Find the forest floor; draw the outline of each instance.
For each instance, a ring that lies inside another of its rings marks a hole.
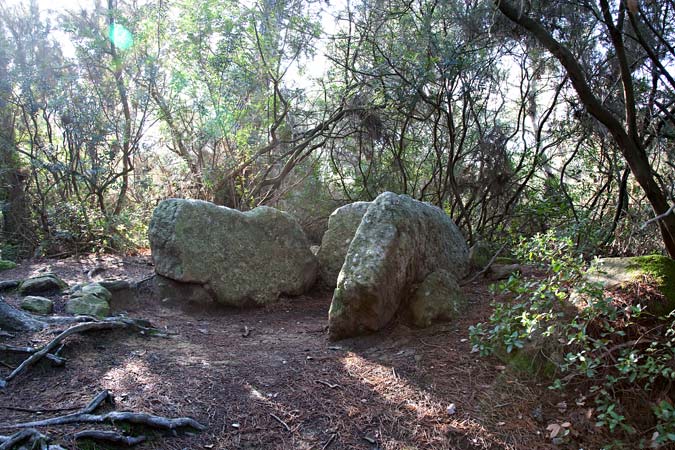
[[[0,391],[0,424],[16,423],[64,414],[48,410],[84,407],[100,389],[109,389],[117,399],[116,409],[152,413],[169,417],[190,416],[209,426],[204,433],[176,436],[156,436],[136,449],[525,449],[570,448],[592,448],[593,431],[584,420],[585,409],[547,389],[546,383],[512,371],[495,358],[483,358],[472,352],[467,327],[489,318],[491,295],[484,280],[464,288],[470,303],[462,319],[417,330],[398,322],[376,335],[336,342],[327,341],[327,314],[331,299],[330,292],[317,292],[297,298],[284,298],[274,305],[254,310],[216,309],[186,311],[149,296],[126,310],[129,316],[148,319],[170,334],[170,338],[144,337],[127,331],[99,332],[71,338],[62,354],[68,361],[63,369],[40,364]],[[86,272],[98,263],[107,266],[105,276],[141,279],[153,273],[148,258],[108,258],[102,262],[91,258],[35,261],[0,274],[0,279],[22,278],[47,268],[71,284],[86,281]],[[571,421],[575,441],[553,446],[547,425]],[[37,334],[0,338],[0,342],[31,346],[49,340],[53,335],[47,331]],[[84,426],[71,425],[40,429],[70,448],[78,448],[66,437]],[[10,371],[0,364],[0,378]],[[10,366],[19,362],[5,359],[2,363]],[[457,411],[450,415],[448,408],[453,403]]]

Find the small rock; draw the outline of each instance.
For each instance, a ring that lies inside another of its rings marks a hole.
[[[44,297],[36,296],[26,296],[21,303],[21,308],[27,311],[43,315],[51,314],[53,310],[53,302],[49,299]]]
[[[453,403],[452,403],[447,406],[446,411],[448,415],[454,415],[456,412],[456,405]]]
[[[19,293],[23,295],[28,295],[55,292],[60,292],[66,289],[69,285],[55,275],[50,273],[46,274],[24,280],[19,287]]]
[[[544,423],[545,421],[543,410],[541,406],[537,406],[532,410],[531,415],[533,419],[539,423]]]

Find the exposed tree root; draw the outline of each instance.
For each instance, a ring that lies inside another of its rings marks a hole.
[[[0,345],[0,352],[20,353],[27,354],[33,354],[40,350],[32,347],[23,347],[1,344]],[[66,359],[62,357],[57,354],[59,350],[55,351],[57,352],[51,353],[47,353],[44,357],[50,361],[53,365],[59,367],[65,365]]]
[[[38,427],[52,426],[79,423],[101,423],[118,424],[122,422],[175,432],[181,429],[192,429],[198,431],[204,431],[207,427],[189,417],[170,418],[144,413],[113,411],[103,414],[92,414],[104,401],[114,405],[114,398],[109,391],[105,390],[100,392],[82,409],[73,413],[42,420],[6,425],[0,425],[0,429],[25,429],[7,438],[0,437],[0,450],[14,448],[11,446],[30,438],[39,437],[47,441],[46,437],[34,429]],[[133,437],[124,435],[116,431],[87,430],[75,434],[74,439],[87,439],[100,440],[130,446],[143,442],[146,438],[142,436]]]
[[[147,439],[144,435],[138,436],[126,436],[118,432],[113,431],[91,430],[85,430],[74,434],[75,441],[76,440],[86,439],[111,443],[118,445],[133,446],[143,442]]]
[[[36,316],[11,306],[0,296],[0,328],[5,330],[16,331],[39,331],[45,328],[49,325],[66,325],[74,323],[79,323],[96,321],[96,317],[86,316],[78,316],[74,317],[66,316],[52,316],[48,317]]]
[[[20,448],[27,448],[35,450],[66,450],[62,447],[57,445],[49,445],[50,438],[46,436],[34,429],[27,429],[18,432],[10,436],[0,436],[0,450],[10,450],[18,448],[19,444],[23,446]]]
[[[15,308],[6,303],[2,297],[0,297],[0,328],[12,331],[40,331],[46,327],[46,323],[37,319],[31,315]]]
[[[0,379],[0,388],[4,388],[7,383],[23,373],[29,368],[40,360],[48,355],[64,340],[71,335],[96,330],[131,329],[139,332],[142,334],[150,334],[158,336],[165,336],[152,327],[148,321],[131,319],[122,317],[114,317],[99,321],[80,323],[69,328],[61,333],[55,338],[47,344],[34,352],[6,377],[4,380]]]

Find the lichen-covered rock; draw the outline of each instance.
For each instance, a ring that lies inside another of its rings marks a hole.
[[[110,305],[109,303],[112,298],[111,292],[98,283],[92,283],[82,286],[70,295],[71,296],[66,305],[66,312],[75,315],[90,315],[100,317],[104,317],[110,315]]]
[[[55,275],[50,273],[46,274],[24,280],[23,280],[18,289],[19,293],[23,295],[28,295],[44,293],[53,293],[62,291],[68,287],[67,283],[66,283]]]
[[[36,296],[27,296],[21,300],[21,308],[27,311],[38,314],[45,315],[51,314],[53,310],[53,302],[49,299],[44,297]]]
[[[645,305],[649,312],[656,315],[666,315],[675,309],[675,260],[661,255],[649,255],[637,257],[622,257],[602,258],[595,261],[585,276],[586,281],[599,284],[603,289],[610,290],[622,289],[627,285],[638,281],[643,282],[652,282],[663,296],[661,300]]]
[[[418,287],[412,296],[409,302],[409,306],[413,323],[419,327],[429,327],[433,322],[443,320],[451,320],[460,315],[466,304],[466,300],[454,276],[445,270],[440,270],[430,273],[426,278]]]
[[[108,316],[110,312],[110,307],[108,302],[92,294],[87,294],[69,299],[66,305],[66,313],[74,315],[88,315],[102,318]]]
[[[477,241],[469,250],[469,261],[472,267],[478,269],[483,269],[490,261],[493,255],[491,250],[487,243],[481,241]]]
[[[160,203],[155,210],[149,229],[149,238],[157,274],[178,282],[202,285],[217,303],[235,306],[244,306],[248,304],[266,304],[276,300],[281,294],[300,295],[309,289],[315,281],[318,265],[315,257],[309,249],[310,245],[297,221],[287,214],[273,208],[261,206],[245,213],[199,200],[169,199]]]
[[[75,286],[71,291],[71,298],[84,296],[87,295],[93,295],[97,297],[102,300],[109,302],[112,297],[112,293],[105,287],[100,282],[96,282]]]
[[[407,297],[412,286],[423,281],[430,273],[444,269],[457,279],[465,275],[468,269],[468,249],[465,240],[452,220],[439,208],[413,199],[407,196],[384,192],[370,205],[359,226],[351,244],[339,275],[329,313],[329,335],[333,340],[376,331],[388,323]]]
[[[496,263],[492,265],[487,273],[488,278],[492,280],[501,280],[509,278],[510,276],[522,271],[522,266],[519,264],[496,264]]]
[[[371,203],[369,202],[356,202],[341,207],[335,210],[329,218],[327,230],[323,236],[318,255],[320,267],[320,277],[322,282],[325,286],[333,288],[337,286],[337,279],[346,257],[351,242],[362,219]]]

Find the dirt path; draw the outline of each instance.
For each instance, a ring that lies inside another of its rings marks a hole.
[[[519,381],[519,376],[504,369],[496,359],[482,358],[471,352],[467,327],[487,317],[489,296],[484,285],[474,284],[467,289],[471,304],[464,319],[418,331],[397,323],[378,335],[333,343],[326,340],[327,311],[330,303],[330,292],[284,300],[267,308],[244,311],[225,309],[189,313],[148,298],[129,315],[151,319],[155,325],[176,334],[171,339],[145,338],[120,332],[83,336],[70,341],[63,354],[69,360],[63,370],[41,365],[0,393],[0,424],[36,419],[36,414],[2,408],[16,406],[34,409],[84,405],[98,389],[110,389],[116,397],[118,410],[128,409],[170,416],[192,416],[210,427],[207,432],[191,436],[159,437],[136,448],[193,449],[534,449],[559,448],[546,443],[545,422],[538,423],[530,413],[541,404],[547,414],[558,400],[550,397],[544,386]],[[44,430],[58,436],[76,429],[72,427]],[[15,344],[29,344],[30,336],[18,336],[10,341]],[[457,413],[448,414],[448,405],[455,404]],[[145,268],[134,274],[142,277],[149,269]],[[0,367],[0,375],[8,370]]]

